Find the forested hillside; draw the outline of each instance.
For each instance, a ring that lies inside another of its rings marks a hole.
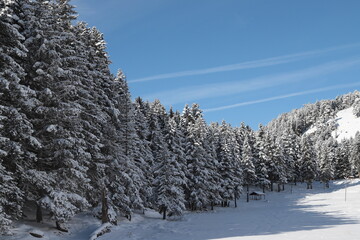
[[[164,217],[181,214],[186,210],[203,210],[217,205],[228,206],[230,201],[238,198],[246,186],[261,186],[264,190],[273,189],[273,183],[284,184],[291,181],[307,181],[310,189],[312,181],[319,179],[325,182],[335,178],[345,178],[357,173],[360,166],[360,135],[339,143],[330,135],[335,127],[328,121],[340,110],[353,107],[355,116],[360,116],[360,93],[355,92],[337,98],[306,105],[302,108],[280,116],[266,127],[262,126],[256,131],[242,123],[240,127],[233,127],[225,122],[207,124],[198,105],[185,106],[182,112],[167,109],[158,101],[146,102],[139,97],[132,101],[125,77],[121,69],[115,77],[110,72],[106,44],[101,33],[95,27],[89,28],[85,22],[76,23],[75,11],[68,0],[0,0],[0,232],[7,232],[15,220],[25,218],[24,209],[31,209],[36,215],[36,220],[41,222],[44,214],[50,214],[59,229],[77,213],[100,206],[98,214],[104,222],[116,223],[116,215],[127,216],[130,220],[133,210],[154,209],[162,213]],[[322,129],[311,134],[303,134],[315,124]]]

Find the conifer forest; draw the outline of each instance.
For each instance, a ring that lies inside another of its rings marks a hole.
[[[360,117],[360,93],[356,91],[330,100],[322,100],[281,115],[266,125],[261,125],[255,131],[244,123],[235,128],[225,121],[221,123],[207,123],[198,104],[186,105],[181,111],[165,108],[160,101],[148,102],[139,97],[134,100],[129,91],[125,74],[120,69],[115,77],[109,70],[110,61],[102,33],[83,22],[76,22],[76,13],[69,0],[0,0],[0,232],[6,232],[14,222],[24,217],[26,209],[33,212],[37,221],[42,221],[43,215],[51,215],[54,223],[59,229],[77,214],[90,209],[97,209],[97,216],[104,222],[116,223],[117,216],[124,216],[131,220],[132,212],[147,209],[157,210],[166,219],[171,216],[181,215],[186,211],[197,211],[210,210],[215,206],[227,207],[241,197],[245,199],[248,186],[258,186],[264,191],[282,191],[285,183],[305,182],[310,189],[313,181],[321,181],[325,184],[334,179],[342,179],[358,175],[360,168],[360,133],[351,139],[338,140],[332,134],[336,126],[331,120],[339,111],[352,107],[355,115]],[[316,131],[306,133],[312,126],[318,126]]]

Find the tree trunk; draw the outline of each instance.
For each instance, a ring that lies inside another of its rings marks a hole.
[[[235,193],[234,204],[235,204],[235,208],[237,208],[237,197]]]
[[[247,191],[247,202],[249,202],[249,184],[246,185]]]
[[[262,188],[264,194],[265,192],[265,185],[262,185]]]
[[[163,213],[163,220],[167,219],[166,218],[166,213],[167,207],[163,207],[163,211],[162,209]]]
[[[105,188],[102,193],[102,221],[103,224],[109,222],[108,207],[107,199],[106,194]]]
[[[41,222],[43,221],[43,216],[41,207],[38,203],[37,205],[36,216],[36,222],[40,223]]]
[[[211,205],[211,210],[214,210],[214,202],[212,200]]]
[[[281,190],[281,185],[282,184],[278,183],[278,192],[282,191]]]
[[[270,189],[272,192],[273,190],[273,183],[272,180],[270,186],[271,184]]]
[[[60,224],[57,220],[56,222],[56,227],[59,231],[61,228]]]
[[[282,191],[285,191],[285,184],[282,184]]]

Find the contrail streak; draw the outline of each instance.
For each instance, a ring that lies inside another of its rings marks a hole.
[[[180,103],[196,101],[202,99],[218,97],[223,96],[227,96],[244,92],[256,91],[262,89],[269,88],[302,81],[316,77],[322,76],[348,68],[360,65],[360,57],[347,59],[330,62],[316,66],[300,70],[273,75],[267,75],[245,80],[201,85],[194,86],[153,93],[142,97],[149,100],[160,99],[164,105],[171,105]]]
[[[214,108],[205,109],[204,112],[210,112],[217,111],[234,108],[238,107],[251,105],[261,103],[268,102],[276,100],[284,99],[292,97],[300,96],[315,93],[328,91],[342,88],[346,88],[351,87],[360,86],[360,82],[355,83],[347,84],[329,86],[329,87],[320,88],[311,90],[292,93],[284,95],[277,96],[266,98],[250,101],[243,102],[235,104],[228,105]]]
[[[257,68],[271,66],[293,62],[331,52],[350,48],[359,46],[360,44],[352,44],[350,45],[346,45],[330,48],[325,49],[293,54],[275,57],[258,60],[252,61],[243,62],[235,64],[221,66],[209,68],[194,70],[183,71],[171,73],[162,74],[131,80],[127,81],[130,83],[133,83],[150,81],[164,79],[168,79],[180,77],[189,76],[202,75],[212,73],[222,72],[238,70],[247,69]]]

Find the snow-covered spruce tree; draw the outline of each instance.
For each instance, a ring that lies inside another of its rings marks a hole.
[[[287,176],[288,174],[288,169],[286,156],[283,147],[281,140],[277,141],[274,139],[272,140],[271,141],[271,149],[272,147],[271,156],[271,160],[270,160],[268,169],[269,171],[269,179],[273,182],[277,182],[278,184],[278,191],[282,190],[281,189],[281,185],[284,189],[284,184],[288,182]]]
[[[301,164],[300,171],[302,180],[304,180],[307,184],[307,189],[312,189],[312,183],[315,179],[317,175],[318,166],[317,165],[316,158],[314,150],[313,141],[312,143],[311,137],[304,135],[306,136],[303,136],[300,143],[301,147],[301,155],[300,160]]]
[[[110,122],[112,118],[110,114],[114,112],[114,107],[105,92],[105,85],[110,85],[113,81],[110,71],[102,71],[102,74],[98,74],[99,70],[107,67],[97,63],[94,59],[104,59],[103,62],[107,63],[107,56],[99,54],[97,49],[102,47],[101,43],[94,40],[91,34],[91,29],[87,28],[86,24],[80,23],[70,28],[74,34],[75,38],[72,43],[74,55],[69,55],[65,61],[63,68],[68,68],[73,74],[78,82],[76,89],[77,98],[72,98],[80,112],[76,120],[78,124],[77,135],[83,139],[83,154],[91,155],[91,160],[87,162],[87,173],[92,189],[86,193],[86,197],[91,205],[97,205],[100,201],[100,197],[102,194],[104,175],[104,164],[107,158],[102,149],[104,145],[104,129],[113,126]]]
[[[299,169],[300,147],[300,143],[299,139],[296,134],[292,131],[290,127],[285,127],[285,129],[280,138],[281,144],[283,148],[283,151],[286,162],[286,169],[287,177],[288,181],[292,181],[296,184],[297,179],[299,179],[299,174],[300,176]]]
[[[358,132],[355,137],[353,141],[351,152],[351,159],[352,165],[354,170],[353,170],[359,177],[360,175],[360,133]]]
[[[358,99],[356,99],[353,105],[353,113],[356,117],[360,117],[360,98]]]
[[[242,149],[244,142],[244,141],[247,135],[249,137],[250,133],[248,127],[249,126],[246,126],[244,122],[241,122],[240,127],[234,128],[235,136],[240,153],[242,156]],[[250,139],[248,139],[250,145],[252,145],[253,144]]]
[[[182,123],[187,128],[186,138],[185,153],[187,162],[188,174],[187,178],[188,180],[185,195],[189,209],[193,210],[200,210],[205,208],[211,203],[209,198],[211,194],[208,187],[209,179],[211,178],[211,174],[206,167],[206,159],[207,153],[204,147],[204,139],[206,135],[206,125],[204,120],[203,120],[201,111],[198,105],[194,104],[191,108],[185,107],[182,116]]]
[[[4,234],[4,235],[8,233],[10,227],[12,222],[10,219],[10,216],[6,214],[2,206],[0,206],[0,234]]]
[[[338,179],[345,179],[351,176],[352,175],[351,170],[351,163],[350,158],[351,150],[350,141],[346,139],[342,139],[341,143],[335,144],[338,146],[334,147],[333,151],[335,150],[334,164],[335,166],[335,177]]]
[[[81,133],[81,115],[82,107],[77,101],[79,97],[79,92],[86,88],[80,78],[80,74],[74,66],[81,61],[71,57],[75,53],[74,44],[76,38],[71,29],[71,22],[74,18],[74,11],[67,1],[39,1],[30,1],[27,12],[26,30],[24,33],[27,39],[25,43],[29,51],[26,68],[28,75],[24,82],[37,92],[38,99],[42,104],[36,108],[32,117],[32,123],[44,147],[38,155],[39,159],[36,170],[41,171],[46,170],[49,175],[56,179],[51,189],[39,185],[39,202],[53,213],[58,226],[70,218],[77,212],[82,210],[87,204],[85,193],[91,188],[87,174],[88,166],[91,156],[87,151],[86,144]],[[37,179],[28,179],[36,185]],[[69,201],[67,205],[61,202],[65,200]]]
[[[257,177],[257,183],[255,183],[263,188],[263,192],[265,192],[265,188],[269,188],[270,184],[268,168],[268,163],[270,160],[268,152],[269,152],[269,146],[270,148],[268,141],[266,141],[266,133],[264,128],[261,124],[256,134],[254,148],[254,162],[255,170]]]
[[[3,224],[10,224],[9,217],[15,219],[21,216],[23,204],[26,198],[25,192],[28,185],[27,178],[27,170],[32,168],[36,160],[36,151],[41,148],[41,144],[34,136],[34,131],[28,115],[37,105],[34,91],[24,85],[24,79],[26,75],[24,64],[28,51],[23,43],[25,39],[22,33],[24,30],[24,6],[28,1],[0,1],[0,153],[1,170],[3,173],[2,184],[5,184],[2,199],[0,204],[4,212],[4,219]]]
[[[150,147],[153,155],[152,160],[153,158],[152,173],[154,174],[156,166],[160,163],[164,161],[164,157],[166,157],[164,154],[164,149],[167,149],[167,145],[165,139],[165,135],[168,130],[167,127],[169,126],[165,123],[168,121],[168,116],[163,105],[161,104],[159,100],[155,100],[154,102],[149,104],[148,107],[147,120],[148,118],[149,133],[148,140],[150,143]],[[154,193],[150,199],[151,205],[156,206],[156,197]],[[155,184],[152,185],[154,191],[156,187]]]
[[[215,205],[219,204],[223,201],[222,194],[222,188],[221,186],[222,182],[222,178],[219,172],[218,173],[219,165],[217,150],[217,145],[219,145],[219,139],[220,135],[219,132],[219,127],[217,123],[212,123],[207,127],[206,136],[204,140],[204,147],[207,154],[205,166],[208,170],[210,174],[208,180],[208,189],[210,193],[209,198],[211,209],[212,211]],[[241,190],[241,186],[236,186],[236,193],[239,193]],[[235,203],[235,207],[237,207],[237,201],[236,201],[239,195],[234,197]]]
[[[186,129],[181,123],[181,115],[179,111],[174,112],[172,108],[170,108],[169,113],[169,122],[174,120],[174,125],[176,129],[176,136],[177,136],[175,140],[176,144],[177,147],[172,150],[171,149],[171,147],[169,147],[171,151],[175,153],[180,156],[179,157],[179,161],[181,162],[182,171],[185,175],[186,176],[188,175],[188,171],[186,158],[185,154],[186,142]],[[186,188],[186,184],[188,181],[185,176],[185,182],[183,186],[184,191]],[[211,159],[208,160],[211,161]]]
[[[243,178],[243,184],[246,186],[247,190],[247,202],[249,202],[249,187],[250,185],[254,185],[257,181],[257,177],[255,171],[255,167],[253,163],[254,161],[253,153],[252,152],[252,148],[249,141],[249,137],[245,135],[245,137],[242,148],[242,156],[240,164],[242,170]]]
[[[134,107],[130,100],[130,95],[128,91],[127,84],[123,74],[120,71],[115,80],[110,86],[109,92],[107,94],[109,97],[109,102],[106,98],[103,109],[110,117],[107,124],[103,126],[103,135],[101,152],[105,157],[105,161],[98,162],[94,167],[93,171],[104,166],[104,183],[107,189],[109,206],[122,215],[126,216],[131,221],[132,209],[144,209],[143,200],[140,193],[142,188],[147,189],[143,181],[145,176],[141,168],[141,161],[142,157],[138,150],[142,147],[138,141],[139,139],[136,133],[134,114]]]
[[[239,188],[242,184],[242,173],[240,165],[241,157],[239,152],[234,152],[240,148],[236,144],[235,134],[232,130],[230,125],[223,121],[220,127],[220,154],[218,155],[219,159],[218,171],[222,178],[222,184],[221,182],[222,191],[222,195],[225,207],[229,205],[228,201],[233,199],[240,194]]]
[[[134,106],[135,128],[137,136],[135,144],[135,147],[137,150],[134,155],[134,158],[138,166],[142,171],[142,186],[139,191],[140,197],[143,201],[144,208],[152,207],[151,196],[152,198],[152,184],[154,179],[153,174],[152,167],[154,162],[153,157],[151,150],[151,143],[147,140],[150,133],[148,123],[143,111],[147,111],[146,110],[145,104],[140,97],[135,100]]]
[[[168,126],[168,131],[165,136],[165,140],[168,145],[161,149],[162,158],[158,162],[157,160],[154,173],[155,175],[155,182],[154,180],[155,188],[156,204],[159,212],[163,214],[163,220],[168,216],[181,215],[185,209],[185,202],[183,185],[185,185],[185,175],[183,171],[185,162],[184,154],[180,148],[179,141],[179,135],[176,122],[172,119],[169,119]]]
[[[329,181],[334,178],[334,167],[335,161],[334,163],[335,158],[334,139],[330,139],[322,143],[318,153],[319,169],[319,175],[320,179],[324,184],[326,188],[329,188]]]
[[[12,224],[12,220],[16,219],[20,217],[22,212],[23,193],[18,187],[16,181],[14,181],[13,174],[5,169],[2,164],[1,157],[6,154],[0,147],[0,190],[1,188],[0,195],[0,235],[7,232]]]
[[[117,133],[117,129],[111,123],[105,128],[102,130],[106,138],[103,143],[103,147],[101,149],[102,154],[107,157],[102,161],[97,163],[94,170],[99,170],[103,169],[104,173],[98,177],[102,177],[102,182],[106,189],[107,196],[105,196],[108,200],[107,202],[110,208],[114,208],[117,213],[130,218],[132,212],[131,205],[131,201],[127,194],[127,188],[134,185],[132,180],[126,171],[128,168],[132,167],[131,163],[123,154],[123,150],[120,145],[122,140]]]
[[[143,210],[146,199],[139,197],[142,195],[144,196],[149,189],[150,186],[145,185],[146,181],[144,171],[146,171],[147,167],[143,165],[141,149],[143,148],[136,132],[134,108],[128,88],[125,76],[122,71],[119,71],[114,82],[118,83],[119,93],[117,100],[120,124],[117,133],[120,137],[122,139],[121,146],[123,154],[128,166],[126,172],[132,180],[132,185],[127,185],[127,194],[130,199],[130,208],[135,209]]]
[[[255,161],[254,166],[255,164],[255,170],[258,180],[258,185],[260,185],[263,189],[264,192],[266,188],[270,187],[271,192],[273,190],[273,186],[271,181],[270,180],[269,171],[270,173],[269,166],[271,159],[271,148],[269,135],[268,133],[262,125],[260,125],[255,137],[254,152]]]
[[[185,152],[186,146],[186,139],[187,129],[182,125],[181,118],[181,114],[179,111],[175,111],[174,112],[172,108],[170,108],[169,113],[169,122],[174,120],[174,125],[176,128],[177,137],[175,140],[177,147],[172,150],[170,146],[170,150],[179,155],[179,161],[181,162],[182,172],[185,174],[185,182],[183,186],[183,190],[185,191],[188,180],[186,176],[188,176],[188,172],[186,156]],[[212,160],[210,156],[209,157],[209,163]],[[210,141],[209,144],[210,146]]]
[[[87,80],[91,82],[91,87],[87,88],[91,96],[84,98],[84,102],[82,116],[84,123],[89,122],[83,127],[89,151],[92,157],[88,172],[91,180],[91,184],[95,189],[87,194],[92,204],[96,205],[100,203],[100,198],[104,199],[102,189],[106,188],[105,193],[109,210],[116,210],[109,215],[117,213],[126,216],[131,219],[132,208],[142,209],[146,198],[144,195],[149,195],[150,190],[147,183],[142,181],[147,177],[143,170],[146,166],[143,161],[143,157],[142,152],[145,145],[140,142],[135,130],[135,118],[134,107],[131,102],[125,75],[120,70],[115,80],[111,74],[108,66],[110,62],[106,50],[106,44],[102,34],[95,28],[88,28],[85,23],[80,22],[73,28],[82,45],[77,48],[81,49],[79,55],[83,56],[87,70]],[[114,224],[116,221],[115,216],[111,216],[111,220]],[[87,98],[92,100],[86,103]]]

